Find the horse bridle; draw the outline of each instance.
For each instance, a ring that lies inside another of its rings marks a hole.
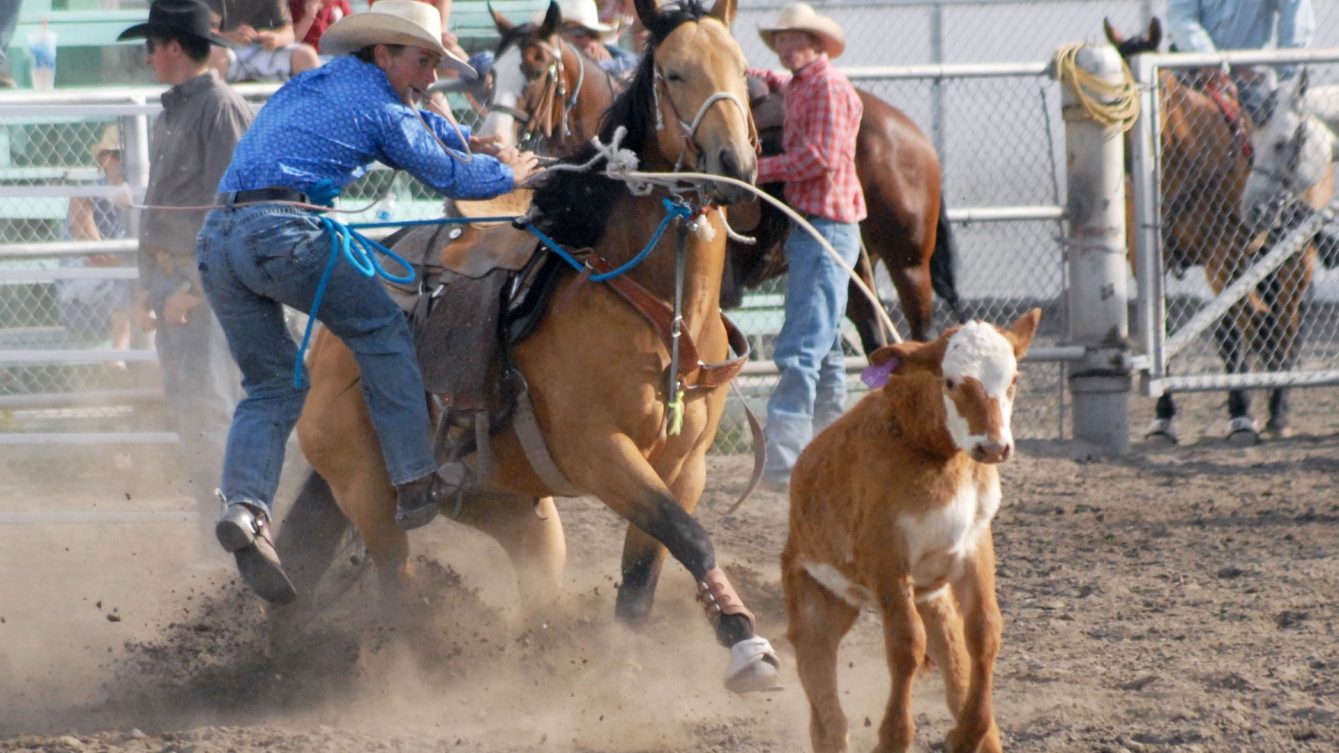
[[[749,130],[749,139],[756,152],[759,148],[758,133],[750,111],[737,96],[729,92],[717,91],[710,95],[703,101],[691,122],[684,120],[667,88],[664,97],[673,115],[674,120],[678,123],[683,144],[674,168],[675,173],[680,171],[690,146],[700,157],[703,148],[694,141],[696,132],[709,109],[719,101],[728,101],[734,104],[739,111]],[[657,131],[663,131],[665,127],[664,117],[661,105],[661,87],[667,86],[666,79],[660,67],[656,65],[654,71],[654,79],[652,87],[655,113],[655,127]]]

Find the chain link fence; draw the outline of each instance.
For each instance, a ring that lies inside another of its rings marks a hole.
[[[1328,214],[1312,217],[1333,201],[1334,126],[1339,126],[1339,53],[1315,50],[1306,61],[1291,60],[1284,54],[1269,55],[1279,59],[1234,62],[1230,68],[1201,61],[1156,57],[1148,77],[1157,84],[1159,146],[1157,223],[1166,276],[1161,280],[1163,309],[1144,311],[1155,337],[1150,384],[1155,391],[1195,391],[1339,383],[1339,324],[1335,308],[1339,292],[1339,228],[1332,219],[1339,204],[1328,206]],[[1309,221],[1322,235],[1297,231]],[[1233,115],[1238,91],[1244,116]]]
[[[1065,191],[1058,89],[1043,70],[1055,48],[1076,41],[1100,41],[1103,17],[1130,31],[1146,27],[1148,18],[1164,12],[1163,2],[1120,0],[1102,3],[1029,0],[945,0],[938,2],[814,3],[845,26],[849,47],[839,63],[859,85],[906,112],[935,141],[943,160],[945,200],[960,248],[959,288],[971,316],[1004,323],[1035,304],[1045,311],[1038,347],[1061,344],[1067,331],[1063,248],[1057,208]],[[45,108],[19,113],[0,100],[0,340],[0,352],[28,354],[63,353],[27,361],[0,358],[0,431],[41,432],[66,420],[66,428],[99,430],[156,429],[162,426],[144,401],[124,400],[110,407],[71,409],[57,397],[110,391],[147,398],[156,388],[149,338],[134,331],[125,356],[117,354],[110,313],[68,306],[69,288],[129,285],[133,276],[133,216],[125,239],[96,248],[59,246],[69,234],[71,197],[80,190],[95,198],[100,171],[89,150],[109,124],[120,124],[123,139],[151,131],[151,113],[106,114],[93,107],[80,116]],[[1062,360],[1027,364],[1016,422],[1019,437],[1053,438],[1066,436],[1066,373]],[[378,169],[346,190],[342,206],[367,209],[350,221],[372,218],[373,203],[389,189],[396,197],[395,218],[412,219],[438,216],[441,202],[410,177]],[[775,280],[733,315],[748,322],[760,360],[769,359],[771,341],[781,326],[780,285]],[[734,29],[752,65],[774,66],[776,56],[762,44],[755,30],[772,21],[784,2],[743,2]],[[721,452],[746,451],[748,444],[735,400],[718,442]],[[1318,7],[1319,45],[1339,43],[1339,6],[1323,3]],[[764,409],[772,378],[750,373],[741,380],[755,408]],[[879,273],[879,288],[901,330],[905,331],[887,275]],[[478,117],[461,100],[453,102],[466,124]],[[1319,270],[1316,290],[1327,287],[1328,270]],[[937,327],[950,322],[941,305],[936,314]],[[127,177],[142,183],[145,165]],[[1330,83],[1330,72],[1318,72],[1316,83]],[[1175,292],[1181,281],[1168,276],[1168,289]],[[1184,316],[1173,306],[1169,321]],[[1198,342],[1185,358],[1204,350]],[[974,64],[1012,64],[993,69]],[[265,92],[251,92],[258,104]]]

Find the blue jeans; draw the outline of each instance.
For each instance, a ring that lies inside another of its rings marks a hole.
[[[141,283],[148,293],[148,304],[157,317],[155,341],[170,426],[179,436],[186,481],[206,522],[217,508],[213,491],[217,486],[232,414],[241,395],[237,370],[233,365],[222,329],[208,302],[202,302],[190,311],[186,324],[168,324],[163,309],[168,297],[190,281],[187,274],[165,272],[148,264]]]
[[[774,359],[779,372],[779,381],[768,402],[768,419],[765,431],[768,454],[763,476],[774,481],[787,481],[798,455],[815,435],[843,413],[846,399],[846,381],[840,331],[847,303],[849,279],[847,273],[832,260],[814,237],[798,227],[792,227],[784,248],[789,268],[785,298],[785,319],[775,345]],[[855,265],[859,252],[859,226],[811,216],[808,220],[848,264]]]
[[[282,303],[308,313],[331,252],[331,241],[315,214],[291,207],[270,204],[210,211],[199,236],[198,253],[201,278],[241,370],[246,396],[237,406],[227,444],[221,488],[227,502],[246,501],[270,509],[282,466],[286,440],[299,418],[307,390],[293,385],[297,346],[285,326]],[[398,484],[424,477],[436,469],[426,398],[407,319],[376,278],[367,277],[342,258],[333,268],[316,318],[352,350],[361,371],[360,383],[392,482]]]

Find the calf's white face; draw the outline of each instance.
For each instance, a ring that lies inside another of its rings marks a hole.
[[[942,363],[944,382],[944,399],[949,433],[956,447],[966,452],[977,462],[998,463],[1009,459],[1013,448],[1011,421],[1018,371],[1017,361],[1013,346],[995,326],[981,322],[970,322],[962,327],[949,339]]]

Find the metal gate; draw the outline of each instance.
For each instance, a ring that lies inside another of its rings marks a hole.
[[[1314,277],[1308,286],[1299,275],[1305,268],[1310,238],[1321,224],[1334,218],[1334,201],[1320,215],[1293,229],[1277,224],[1244,225],[1249,244],[1244,248],[1231,237],[1235,221],[1249,222],[1235,194],[1210,173],[1225,169],[1220,154],[1202,142],[1194,154],[1169,146],[1180,137],[1161,132],[1169,113],[1200,113],[1183,124],[1191,131],[1206,131],[1233,122],[1231,113],[1192,107],[1190,100],[1215,87],[1211,80],[1230,80],[1232,67],[1245,66],[1267,71],[1305,68],[1309,82],[1308,105],[1315,113],[1339,109],[1339,48],[1307,51],[1158,55],[1137,55],[1130,63],[1143,95],[1142,110],[1129,142],[1134,214],[1129,229],[1134,241],[1137,291],[1133,337],[1144,356],[1142,390],[1148,397],[1176,392],[1339,384],[1339,270],[1330,269],[1339,259],[1313,264]],[[1246,323],[1251,350],[1246,371],[1231,372],[1220,355],[1216,334],[1227,323]],[[1298,290],[1302,298],[1296,326],[1268,313],[1281,287]],[[1207,280],[1216,264],[1204,260],[1215,253],[1223,255],[1218,294]],[[1260,150],[1288,148],[1284,143],[1256,144],[1255,166],[1273,158]],[[1281,88],[1297,87],[1297,76],[1279,82]],[[1287,353],[1288,342],[1295,342],[1295,357]],[[1207,194],[1216,185],[1222,193]]]

